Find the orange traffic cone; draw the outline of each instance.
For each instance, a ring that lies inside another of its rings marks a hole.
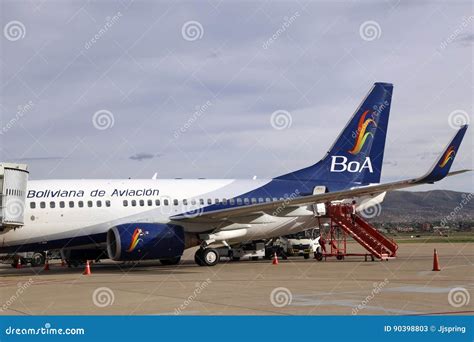
[[[434,249],[433,262],[433,267],[432,271],[441,271],[439,265],[439,260],[438,256],[437,251],[438,250]]]
[[[15,267],[16,269],[20,269],[22,268],[21,259],[22,258],[17,258],[17,263],[16,261]]]
[[[88,260],[86,261],[85,272],[84,270],[83,275],[91,275],[90,265]]]
[[[45,259],[44,269],[42,270],[46,271],[49,271],[50,269],[48,259]]]
[[[279,261],[278,263],[278,257],[276,252],[275,251],[272,263],[274,265],[278,265]]]

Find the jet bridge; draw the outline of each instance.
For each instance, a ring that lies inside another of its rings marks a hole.
[[[26,196],[28,177],[27,165],[23,164],[4,163],[0,163],[0,232],[10,229],[18,228],[24,225],[24,217]]]

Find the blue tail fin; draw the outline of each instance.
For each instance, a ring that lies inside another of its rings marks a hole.
[[[464,136],[467,129],[468,125],[463,125],[457,132],[454,137],[451,141],[446,147],[440,157],[435,163],[430,170],[422,179],[422,180],[426,182],[433,183],[446,177],[448,174],[457,152],[460,146]]]
[[[346,187],[380,182],[383,159],[393,88],[393,84],[383,83],[375,83],[370,91],[342,131],[327,154],[317,163],[309,167],[286,174],[275,179],[282,179],[304,181],[315,181],[322,185],[326,183],[344,183]]]

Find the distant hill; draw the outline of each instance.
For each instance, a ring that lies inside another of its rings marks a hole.
[[[450,222],[465,222],[474,221],[474,194],[451,191],[439,190],[422,192],[396,191],[388,192],[381,206],[380,214],[370,221],[380,223],[409,223],[438,222],[449,216],[454,218]]]

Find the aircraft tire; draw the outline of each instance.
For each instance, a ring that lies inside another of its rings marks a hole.
[[[207,248],[205,249],[200,249],[196,252],[195,256],[195,260],[198,265],[203,266],[214,266],[219,263],[220,257],[220,256],[217,250],[212,248]]]

